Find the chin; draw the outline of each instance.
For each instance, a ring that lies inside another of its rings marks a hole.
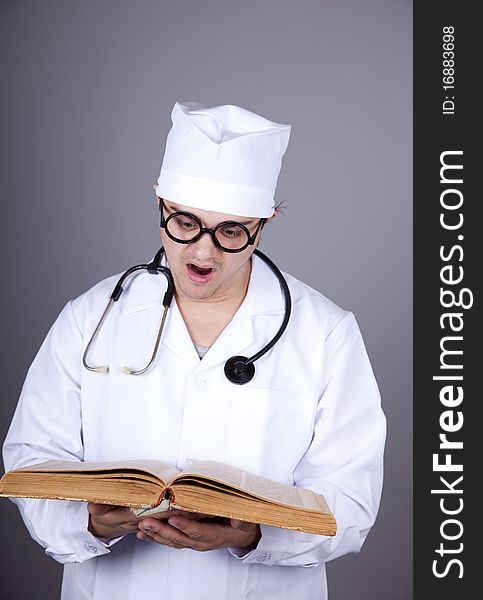
[[[180,290],[185,296],[194,300],[203,300],[208,299],[212,297],[215,291],[212,287],[198,286],[190,282],[188,284],[179,286]]]

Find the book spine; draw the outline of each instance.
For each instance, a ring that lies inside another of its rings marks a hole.
[[[156,504],[156,506],[160,506],[162,502],[168,503],[168,506],[175,502],[175,497],[174,492],[171,487],[168,487],[164,488],[160,495]]]

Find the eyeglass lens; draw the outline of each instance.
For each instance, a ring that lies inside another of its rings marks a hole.
[[[172,237],[182,242],[187,242],[194,239],[200,234],[202,224],[187,213],[173,213],[166,221],[166,226],[167,230]],[[227,222],[217,226],[214,231],[214,236],[222,248],[233,250],[245,247],[249,241],[249,234],[243,226],[234,222]]]

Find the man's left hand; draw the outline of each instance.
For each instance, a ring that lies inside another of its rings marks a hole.
[[[138,526],[137,539],[154,542],[178,549],[184,549],[188,548],[199,551],[205,551],[227,547],[245,549],[252,549],[256,547],[261,537],[259,525],[233,519],[220,522],[208,520],[199,520],[182,516],[172,516],[167,521],[148,517],[142,520]]]

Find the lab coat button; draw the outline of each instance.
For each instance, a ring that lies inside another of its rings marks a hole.
[[[257,563],[258,562],[265,562],[268,558],[268,554],[264,553],[260,555],[256,558]]]
[[[97,554],[98,550],[99,549],[95,546],[86,542],[85,546],[86,548],[90,553]]]
[[[204,386],[206,382],[206,378],[202,376],[198,376],[195,381],[196,381],[196,384],[201,387],[202,386]]]

